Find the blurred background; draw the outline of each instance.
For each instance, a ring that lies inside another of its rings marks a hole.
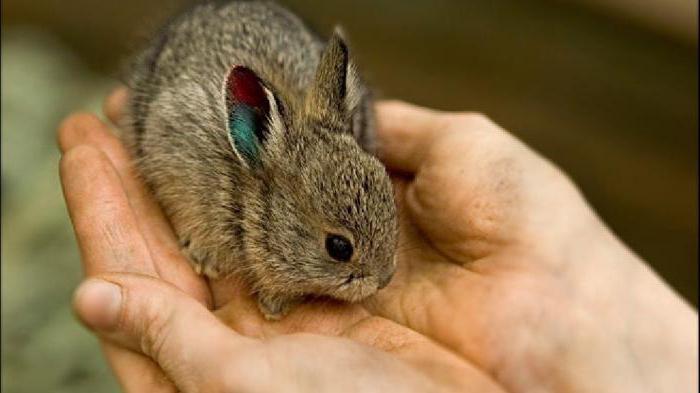
[[[363,72],[383,97],[394,97],[445,110],[481,110],[563,168],[576,181],[592,205],[620,237],[693,304],[697,306],[697,192],[698,85],[697,64],[697,0],[343,0],[337,1],[281,0],[326,34],[336,22],[344,24]],[[2,13],[2,390],[8,392],[112,392],[118,388],[100,357],[98,343],[75,322],[70,311],[70,294],[81,277],[78,256],[59,187],[54,131],[61,118],[73,110],[99,111],[103,96],[117,84],[116,74],[125,57],[186,1],[3,0]]]

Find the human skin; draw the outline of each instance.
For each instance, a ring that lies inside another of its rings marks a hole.
[[[243,283],[233,280],[210,283],[195,275],[179,251],[175,237],[160,209],[136,175],[127,152],[106,124],[91,114],[72,114],[59,128],[62,185],[88,279],[76,290],[75,307],[79,318],[100,337],[107,358],[125,391],[414,391],[443,390],[492,392],[697,392],[698,334],[697,312],[668,287],[643,261],[625,247],[593,212],[571,181],[558,169],[481,114],[438,112],[398,102],[385,102],[378,105],[379,133],[383,161],[392,170],[400,216],[400,235],[397,272],[389,286],[359,305],[319,300],[303,305],[279,322],[269,322],[260,316]],[[128,93],[121,88],[107,100],[105,112],[115,124]]]

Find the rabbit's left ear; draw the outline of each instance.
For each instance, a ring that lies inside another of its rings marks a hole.
[[[358,105],[362,94],[358,75],[349,55],[349,51],[340,28],[336,28],[325,49],[322,54],[313,83],[307,94],[305,104],[305,111],[308,116],[328,126],[335,127],[343,127]]]
[[[236,66],[229,73],[226,86],[226,103],[228,114],[229,137],[232,148],[241,159],[250,167],[256,167],[260,160],[261,150],[265,148],[265,143],[269,136],[270,131],[282,123],[276,98],[270,90],[251,69],[241,66]]]

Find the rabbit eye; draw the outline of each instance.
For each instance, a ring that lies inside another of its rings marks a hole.
[[[342,236],[330,234],[326,237],[325,246],[328,253],[332,258],[336,260],[341,262],[345,262],[349,261],[352,256],[353,252],[353,248],[351,242],[346,238]]]

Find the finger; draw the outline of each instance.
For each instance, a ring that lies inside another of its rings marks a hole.
[[[208,391],[207,386],[221,378],[221,367],[236,361],[237,356],[253,350],[260,345],[257,341],[239,336],[223,324],[201,304],[176,288],[160,280],[141,275],[125,274],[111,274],[87,280],[78,288],[74,297],[74,307],[78,316],[89,327],[102,336],[120,345],[143,353],[154,360],[181,391]],[[242,364],[235,372],[247,373],[254,364]]]
[[[161,277],[182,289],[202,302],[209,303],[209,294],[202,279],[196,275],[185,258],[181,253],[176,238],[168,221],[157,203],[138,176],[130,156],[124,146],[102,121],[92,114],[76,114],[67,118],[59,128],[58,142],[61,150],[65,151],[75,146],[84,144],[92,146],[105,153],[116,169],[131,206],[137,218],[137,223],[152,255],[152,259],[156,270]],[[119,100],[119,92],[113,100]]]
[[[522,161],[528,157],[527,148],[486,117],[477,113],[442,113],[397,102],[379,104],[380,129],[379,134],[385,145],[385,159],[388,165],[394,164],[416,174],[405,192],[404,205],[414,223],[434,247],[457,263],[465,265],[496,252],[513,243],[517,232],[513,227],[523,215],[520,190],[524,178]]]
[[[128,271],[154,275],[155,271],[149,251],[138,227],[134,213],[130,207],[119,178],[108,158],[98,150],[88,146],[78,146],[70,150],[61,158],[60,173],[64,194],[81,253],[84,267],[88,275],[112,271]]]
[[[386,101],[377,104],[379,154],[384,162],[392,169],[412,173],[418,169],[435,139],[446,131],[447,127],[446,115],[444,113],[416,106],[398,101]]]
[[[112,124],[116,126],[120,125],[127,102],[128,96],[128,89],[125,87],[118,87],[106,98],[103,107],[103,111]]]
[[[139,234],[133,230],[133,224],[129,225],[111,224],[112,220],[101,222],[90,220],[87,211],[96,210],[105,205],[118,207],[112,217],[122,221],[129,221],[129,214],[123,193],[119,192],[120,184],[111,165],[99,151],[83,146],[67,154],[62,161],[62,177],[64,181],[66,196],[69,208],[73,213],[76,232],[85,233],[90,236],[79,236],[79,243],[87,247],[114,250],[120,247],[135,250],[129,243],[134,242],[143,245]],[[124,391],[129,392],[151,391],[156,392],[173,392],[174,387],[152,361],[144,356],[108,343],[103,343],[103,349],[108,360]],[[143,257],[140,261],[136,254],[113,253],[122,256],[119,260],[104,257],[85,249],[83,261],[87,274],[97,274],[112,270],[126,270],[148,274],[156,273],[148,265],[146,252],[141,250]],[[95,229],[82,229],[86,225],[97,227],[109,228],[115,233],[136,235],[119,239],[112,236],[106,238],[121,244],[113,246],[97,243],[91,239]],[[102,197],[94,192],[80,197],[75,194],[75,189],[83,191],[93,191],[105,193],[107,197]],[[97,179],[97,183],[86,184],[85,171],[94,171],[91,177]],[[111,210],[103,209],[103,213]],[[107,186],[102,186],[103,181]]]
[[[59,128],[59,147],[64,151],[78,145],[90,145],[102,151],[107,155],[117,171],[134,210],[144,225],[144,235],[149,236],[154,246],[168,246],[177,248],[177,243],[171,229],[160,208],[147,191],[143,183],[139,180],[130,155],[117,137],[111,133],[107,126],[95,116],[91,114],[79,114],[68,117]]]
[[[322,390],[329,390],[346,371],[346,367],[353,367],[353,377],[348,386],[358,387],[364,384],[356,381],[385,381],[406,382],[395,378],[401,376],[409,380],[407,387],[424,387],[433,385],[423,374],[440,376],[450,382],[440,381],[440,386],[458,386],[479,387],[479,391],[501,391],[485,378],[469,371],[444,358],[437,362],[437,366],[428,364],[428,352],[412,357],[413,350],[426,350],[426,348],[402,348],[399,344],[391,349],[405,359],[412,359],[413,369],[385,354],[335,338],[325,336],[297,335],[269,341],[265,344],[239,336],[227,328],[201,305],[175,288],[159,280],[137,275],[111,275],[85,281],[75,294],[75,309],[86,324],[105,336],[123,345],[138,348],[156,360],[165,373],[181,391],[275,391],[282,387],[291,390],[309,390],[310,383]],[[327,359],[319,360],[313,353],[326,353]],[[376,333],[377,328],[367,324],[364,328]],[[465,375],[478,381],[460,381]]]

